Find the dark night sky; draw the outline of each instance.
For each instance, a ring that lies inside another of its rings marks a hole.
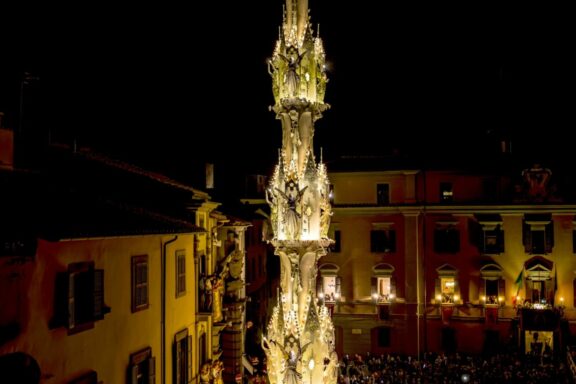
[[[280,144],[280,124],[266,108],[272,103],[271,86],[265,63],[272,51],[281,19],[282,0],[258,0],[241,2],[211,1],[174,5],[107,6],[99,3],[58,9],[54,4],[3,14],[2,47],[0,70],[0,109],[6,113],[5,125],[14,127],[18,125],[19,75],[28,70],[41,79],[24,87],[24,129],[50,128],[54,137],[61,140],[77,136],[79,143],[149,167],[176,174],[186,173],[186,163],[195,158],[216,157],[244,164],[247,169],[269,172],[275,160],[276,149]],[[322,146],[327,157],[357,152],[386,153],[395,147],[406,153],[422,153],[433,156],[461,151],[474,156],[500,133],[512,136],[516,151],[559,161],[560,151],[573,147],[564,136],[575,127],[574,25],[565,9],[540,8],[524,5],[448,2],[420,4],[391,2],[310,0],[312,20],[320,23],[330,67],[327,101],[333,106],[317,124],[315,147]],[[217,140],[212,154],[197,148],[197,143]],[[558,142],[561,150],[551,149]]]

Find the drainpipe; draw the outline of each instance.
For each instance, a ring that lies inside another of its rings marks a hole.
[[[166,380],[166,264],[167,246],[174,242],[178,239],[178,235],[175,235],[172,239],[167,241],[162,245],[161,264],[161,352],[162,356],[161,363],[161,372],[162,374],[161,383],[165,384]]]

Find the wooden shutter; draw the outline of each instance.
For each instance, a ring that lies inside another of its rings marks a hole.
[[[574,279],[573,282],[573,306],[576,307],[576,279]]]
[[[378,293],[378,287],[377,285],[378,281],[377,277],[371,277],[371,297],[373,300],[374,296],[374,295]]]
[[[454,279],[454,295],[458,295],[460,297],[460,301],[464,302],[464,301],[461,294],[460,289],[459,281],[455,276]],[[457,300],[453,300],[454,302]]]
[[[93,302],[94,306],[93,313],[93,320],[102,320],[104,317],[104,270],[100,269],[95,269],[93,272]]]
[[[133,384],[138,384],[138,366],[139,365],[135,364],[130,367],[130,373],[131,377],[130,378],[130,383]]]
[[[341,295],[341,278],[342,277],[338,276],[336,278],[336,283],[335,290],[338,295]]]
[[[75,326],[75,314],[76,310],[75,301],[75,282],[77,274],[75,273],[69,273],[68,276],[68,320],[67,324],[69,329],[73,329]]]
[[[506,252],[505,251],[505,240],[504,231],[500,225],[497,226],[496,234],[497,246],[500,253]]]
[[[531,226],[527,224],[523,221],[523,237],[522,237],[525,250],[526,254],[531,254],[532,252],[532,235]]]
[[[183,372],[181,372],[181,353],[182,343],[178,340],[177,336],[176,338],[173,347],[173,373],[175,380],[174,382],[178,384],[182,383],[181,379],[181,375],[186,374]]]
[[[390,279],[391,293],[396,297],[397,297],[396,286],[396,281],[395,277],[391,276]]]
[[[551,221],[550,223],[545,226],[545,252],[549,254],[550,253],[552,253],[552,250],[554,246],[554,221]]]
[[[479,282],[479,286],[478,295],[479,303],[482,304],[482,299],[483,295],[485,298],[486,294],[486,281],[485,279],[481,277]]]
[[[388,233],[388,246],[390,250],[390,252],[396,252],[396,231],[394,230],[389,230]]]
[[[481,225],[477,221],[472,219],[468,219],[468,232],[469,242],[476,247],[479,251],[484,252],[484,232]]]
[[[147,359],[148,365],[148,384],[155,384],[155,376],[156,378],[155,371],[155,357],[151,357]]]
[[[505,283],[506,283],[505,279],[501,278],[498,281],[498,295],[504,299],[505,302],[506,298],[506,290],[505,292],[506,287]]]
[[[187,339],[187,383],[190,383],[189,384],[193,382],[192,377],[193,375],[192,370],[193,366],[192,361],[192,336],[188,336]]]

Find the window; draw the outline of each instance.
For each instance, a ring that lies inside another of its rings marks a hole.
[[[141,256],[132,256],[132,312],[135,312],[149,308],[148,285],[148,257],[146,254]]]
[[[455,281],[453,277],[445,277],[440,279],[441,283],[441,290],[442,300],[441,298],[442,303],[454,303],[455,287]]]
[[[339,230],[334,230],[333,235],[334,244],[333,242],[330,246],[331,253],[332,252],[338,253],[341,252],[341,231]]]
[[[504,252],[504,231],[502,230],[500,225],[496,225],[493,229],[485,227],[483,232],[484,236],[484,253],[489,254],[499,254]]]
[[[526,214],[524,219],[523,226],[523,243],[525,248],[525,252],[529,254],[546,254],[551,253],[554,245],[554,230],[551,215],[541,215],[537,214],[531,215]]]
[[[389,229],[376,229],[371,231],[371,251],[376,253],[383,252],[387,253],[396,251],[396,239],[395,230]]]
[[[460,291],[457,276],[457,270],[452,266],[448,264],[445,264],[436,269],[438,276],[435,283],[435,293],[436,303],[445,304],[452,304],[460,302]]]
[[[104,271],[100,269],[94,269],[94,262],[79,262],[68,265],[68,271],[57,275],[55,287],[57,300],[54,303],[55,307],[54,316],[50,323],[50,327],[53,328],[64,326],[68,328],[68,334],[74,334],[94,327],[94,321],[103,319],[105,314],[110,312],[110,308],[104,304]]]
[[[453,200],[453,187],[452,183],[446,182],[441,182],[440,185],[440,201],[443,202],[452,202]]]
[[[381,206],[384,205],[389,205],[390,203],[390,185],[388,184],[377,184],[377,205]]]
[[[389,327],[382,327],[378,328],[378,347],[383,347],[381,348],[390,347],[391,343],[391,331]]]
[[[151,348],[147,348],[135,353],[130,356],[129,377],[128,384],[155,384],[155,357],[152,357]]]
[[[318,298],[323,300],[328,303],[334,302],[341,298],[341,280],[338,275],[339,267],[333,264],[324,264],[318,267],[318,277],[316,281],[317,286],[316,289]]]
[[[391,303],[396,298],[396,286],[393,274],[395,269],[392,265],[384,263],[375,265],[372,269],[373,275],[371,279],[371,296],[373,301],[377,304]]]
[[[337,300],[340,296],[340,277],[336,276],[324,276],[321,278],[322,292],[325,302],[333,302]]]
[[[494,305],[501,304],[505,298],[505,279],[503,279],[503,272],[501,267],[498,264],[490,263],[483,266],[480,270],[480,275],[479,302],[482,304]]]
[[[192,337],[188,335],[188,329],[184,329],[175,335],[174,344],[174,351],[173,355],[174,361],[174,384],[185,384],[192,383]]]
[[[180,297],[186,295],[186,257],[185,250],[177,250],[176,253],[176,297]]]
[[[372,298],[378,303],[388,303],[392,301],[395,297],[395,290],[393,278],[390,276],[383,277],[372,277]]]
[[[443,226],[435,229],[434,236],[434,251],[437,253],[455,253],[459,252],[460,248],[460,233],[458,229],[451,225],[449,226]]]

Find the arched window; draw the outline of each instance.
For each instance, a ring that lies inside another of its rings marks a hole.
[[[393,302],[396,298],[396,283],[393,275],[395,269],[391,264],[382,263],[373,267],[373,276],[371,280],[371,295],[373,300],[377,303],[383,304]]]
[[[438,275],[435,286],[435,302],[438,304],[454,304],[461,303],[460,290],[457,276],[458,270],[450,264],[445,264],[436,269]]]
[[[503,303],[505,299],[505,281],[503,278],[502,268],[498,265],[494,263],[491,263],[484,266],[480,269],[480,273],[479,302],[486,305],[498,305]]]
[[[317,283],[317,297],[322,300],[328,303],[334,302],[340,299],[341,295],[341,279],[339,275],[339,268],[336,264],[327,263],[320,266],[319,265]]]

